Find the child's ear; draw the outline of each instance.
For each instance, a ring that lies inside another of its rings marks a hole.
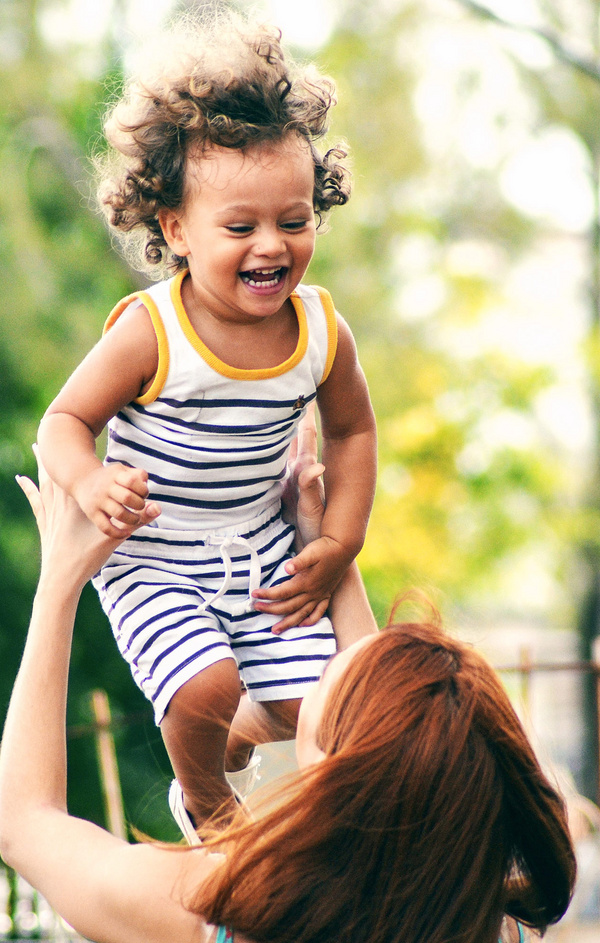
[[[190,251],[185,234],[185,230],[182,224],[180,211],[169,209],[159,209],[158,218],[163,234],[165,240],[170,249],[177,255],[181,257],[185,257],[189,255]]]

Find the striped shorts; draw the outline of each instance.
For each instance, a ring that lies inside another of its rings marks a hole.
[[[271,508],[243,526],[207,532],[166,530],[150,524],[120,546],[93,580],[122,656],[128,661],[134,680],[153,705],[156,724],[160,724],[171,698],[181,686],[205,668],[225,658],[234,658],[249,697],[255,701],[284,700],[303,697],[308,687],[319,678],[327,660],[335,651],[335,635],[327,617],[310,627],[293,627],[277,637],[270,629],[281,618],[254,610],[249,593],[258,586],[271,587],[289,578],[283,567],[292,555],[293,527],[282,520],[279,508]]]

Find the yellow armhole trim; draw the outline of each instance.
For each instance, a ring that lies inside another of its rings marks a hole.
[[[181,285],[184,277],[188,274],[186,270],[179,273],[174,279],[171,286],[171,298],[174,305],[181,328],[190,344],[208,365],[218,373],[231,379],[244,380],[260,380],[282,375],[297,365],[305,355],[308,343],[308,329],[306,316],[302,302],[298,295],[294,292],[290,297],[298,320],[299,334],[296,348],[292,355],[282,363],[272,368],[246,369],[233,367],[220,360],[204,343],[194,329],[185,310],[181,297]]]
[[[164,387],[169,368],[169,350],[168,341],[164,325],[157,306],[153,299],[147,292],[139,291],[132,294],[121,300],[110,313],[104,325],[103,334],[107,332],[116,322],[121,315],[133,301],[139,300],[148,310],[156,336],[158,345],[158,368],[149,388],[145,393],[133,401],[144,406],[155,401]]]
[[[333,301],[329,292],[325,289],[318,286],[314,286],[318,293],[325,313],[327,333],[327,353],[325,366],[322,378],[319,385],[325,382],[332,368],[337,349],[338,332],[337,325],[337,317]]]

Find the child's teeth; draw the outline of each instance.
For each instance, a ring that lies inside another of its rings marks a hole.
[[[274,275],[275,277],[268,279],[255,280],[250,274],[245,275],[244,279],[251,287],[273,287],[279,283],[281,270],[277,267],[276,269],[254,270],[254,274],[259,275]]]

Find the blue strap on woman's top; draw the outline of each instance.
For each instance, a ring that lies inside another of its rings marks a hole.
[[[525,943],[525,940],[523,928],[521,924],[517,922],[517,926],[519,935],[519,943]],[[503,941],[500,937],[498,943],[503,943]],[[221,943],[220,939],[219,941],[218,939],[217,943]]]

